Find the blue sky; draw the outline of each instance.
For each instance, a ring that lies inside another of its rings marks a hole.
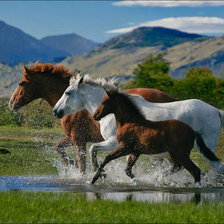
[[[130,31],[135,28],[141,26],[163,26],[183,30],[183,31],[217,35],[224,34],[224,1],[170,1],[166,0],[162,1],[155,1],[28,1],[0,1],[0,19],[11,25],[21,29],[25,32],[39,39],[46,36],[60,34],[75,33],[98,42],[102,42],[107,40],[114,36]]]

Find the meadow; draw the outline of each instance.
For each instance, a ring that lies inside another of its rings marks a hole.
[[[0,193],[0,223],[221,223],[224,219],[224,215],[223,211],[224,207],[224,203],[203,203],[195,204],[194,202],[174,203],[151,203],[132,201],[119,202],[104,200],[90,200],[83,194],[72,192],[47,192],[13,191],[4,191]],[[50,128],[34,129],[26,127],[1,126],[0,139],[0,151],[6,149],[10,151],[10,154],[0,154],[0,175],[5,176],[10,175],[14,176],[29,175],[57,175],[57,169],[52,164],[52,158],[61,160],[54,149],[54,144],[60,138],[64,136],[60,128]],[[209,169],[208,166],[197,152],[193,151],[191,156],[204,170]],[[223,148],[224,144],[224,137],[222,133],[217,148],[217,154],[224,160]],[[72,151],[70,151],[72,157]]]

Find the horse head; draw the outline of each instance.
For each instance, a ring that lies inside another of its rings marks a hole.
[[[82,94],[79,88],[83,81],[84,77],[76,76],[78,77],[71,77],[69,86],[65,91],[62,96],[58,101],[55,106],[54,105],[53,112],[54,116],[58,118],[62,118],[63,116],[68,115],[73,113],[73,111],[78,112],[84,109],[83,106],[82,98]]]
[[[94,119],[98,121],[100,120],[107,115],[111,113],[113,113],[113,106],[112,108],[113,103],[113,99],[115,95],[116,92],[111,90],[112,91],[109,91],[105,89],[107,95],[105,96],[97,108],[93,116]]]
[[[38,89],[35,86],[32,80],[35,77],[30,73],[32,73],[28,68],[24,66],[23,75],[22,73],[22,78],[19,82],[19,84],[12,95],[9,101],[9,108],[15,111],[17,111],[23,106],[36,99],[40,97]]]

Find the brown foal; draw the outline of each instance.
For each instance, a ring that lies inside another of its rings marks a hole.
[[[176,167],[182,166],[188,170],[194,178],[195,182],[200,182],[200,177],[201,171],[192,161],[189,156],[196,139],[202,153],[208,158],[215,161],[220,161],[206,146],[199,133],[197,133],[188,125],[178,120],[154,121],[146,120],[140,109],[138,107],[129,94],[113,90],[113,92],[107,92],[108,97],[105,97],[102,102],[98,107],[94,115],[94,119],[98,120],[110,113],[114,113],[118,127],[117,132],[117,138],[120,145],[106,157],[99,167],[91,183],[94,184],[96,180],[100,177],[102,171],[105,165],[112,160],[132,153],[136,159],[128,161],[127,167],[125,171],[130,178],[134,178],[132,172],[132,168],[138,158],[142,154],[156,154],[168,152],[173,162]]]

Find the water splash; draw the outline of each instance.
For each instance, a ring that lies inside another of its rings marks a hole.
[[[185,169],[183,169],[177,172],[173,173],[170,172],[172,165],[166,161],[161,162],[163,163],[156,163],[152,165],[139,162],[133,169],[133,172],[136,176],[134,183],[129,177],[127,177],[124,171],[126,167],[126,162],[121,160],[115,160],[108,164],[105,168],[107,175],[106,180],[99,179],[96,183],[97,186],[101,185],[120,186],[124,185],[128,186],[149,187],[163,187],[168,188],[172,187],[177,188],[195,188],[194,180],[190,173]],[[92,177],[94,176],[94,172],[92,171],[90,166],[88,166],[87,174],[83,176],[80,174],[79,169],[74,166],[66,166],[60,161],[55,159],[51,162],[57,169],[59,177],[63,179],[73,179],[80,182],[91,181]],[[224,175],[218,175],[215,171],[211,170],[210,171],[202,174],[201,177],[201,187],[224,187]]]
[[[149,156],[145,156],[143,160],[138,160],[136,164],[133,168],[133,172],[136,177],[134,183],[125,173],[126,163],[126,159],[119,159],[112,161],[106,165],[105,169],[107,176],[104,181],[100,179],[96,182],[96,185],[120,186],[127,185],[125,186],[152,187],[163,187],[167,188],[171,187],[176,188],[195,188],[194,180],[190,173],[185,169],[183,169],[175,173],[170,172],[172,166],[170,162],[166,160],[160,161],[151,161],[151,158]],[[46,160],[51,161],[52,166],[56,167],[59,178],[67,180],[72,179],[76,181],[74,182],[85,183],[90,181],[94,175],[91,164],[88,162],[87,165],[87,174],[83,176],[80,173],[78,168],[72,165],[66,166],[61,159],[56,151],[54,146],[47,146],[40,142],[40,147],[44,147],[44,151],[46,156]],[[212,169],[208,172],[203,172],[201,176],[201,187],[224,187],[224,175],[219,175]],[[98,159],[101,160],[105,157],[101,154]],[[70,147],[70,153],[72,152],[74,158],[74,151]],[[34,140],[39,142],[39,138],[34,138]],[[66,152],[69,151],[69,148],[66,148]],[[91,161],[88,157],[86,161]]]

